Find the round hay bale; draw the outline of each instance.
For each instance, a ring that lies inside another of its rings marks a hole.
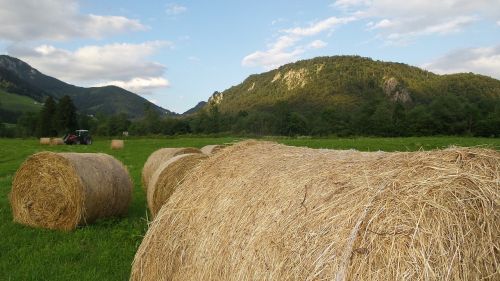
[[[202,153],[207,154],[205,155],[210,155],[217,152],[225,147],[224,145],[207,145],[202,148],[201,149]]]
[[[111,143],[111,149],[123,149],[124,147],[124,141],[122,140],[112,140]]]
[[[46,138],[44,137],[45,138],[40,138],[39,143],[42,145],[49,145],[51,141],[51,140],[50,138]]]
[[[500,252],[500,153],[494,150],[457,148],[438,151],[398,153],[321,150],[292,147],[270,143],[245,142],[225,149],[200,163],[190,174],[160,210],[145,236],[134,259],[130,280],[497,280],[499,276]]]
[[[50,145],[64,145],[64,140],[61,138],[51,138],[50,141]]]
[[[51,229],[70,230],[74,229],[79,225],[88,224],[99,218],[118,216],[126,214],[132,194],[132,183],[127,170],[119,161],[109,155],[100,153],[63,153],[41,152],[30,156],[20,167],[14,176],[10,198],[14,221],[26,225]]]
[[[152,176],[147,191],[147,198],[148,206],[153,217],[155,217],[159,210],[172,194],[194,167],[198,165],[203,160],[209,156],[198,153],[194,154],[184,154],[178,155],[170,159],[161,165]]]
[[[189,147],[187,148],[164,148],[154,151],[148,158],[143,167],[142,174],[142,185],[145,191],[147,191],[148,185],[153,175],[156,171],[160,165],[164,163],[173,157],[183,154],[196,153],[201,153],[200,149]]]

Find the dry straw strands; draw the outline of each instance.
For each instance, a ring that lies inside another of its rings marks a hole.
[[[61,138],[51,138],[50,141],[50,145],[64,145],[64,140]]]
[[[111,143],[111,149],[123,149],[124,147],[124,141],[122,140],[112,140]]]
[[[43,145],[49,145],[51,141],[51,139],[49,138],[40,138],[39,143]]]
[[[147,191],[147,198],[148,206],[154,218],[162,206],[176,189],[184,180],[185,176],[189,175],[191,169],[192,169],[208,156],[198,153],[194,154],[182,154],[174,157],[162,164],[153,175],[149,184]]]
[[[207,155],[210,155],[217,152],[225,147],[226,146],[220,145],[207,145],[201,148],[201,152]]]
[[[200,149],[189,147],[187,148],[164,148],[157,150],[150,155],[145,163],[143,167],[142,174],[142,184],[144,189],[147,190],[149,182],[150,182],[151,178],[156,171],[161,165],[177,155],[192,153],[201,153]]]
[[[500,153],[494,150],[457,148],[440,151],[397,153],[320,150],[291,147],[270,143],[244,142],[225,149],[199,164],[178,188],[162,208],[151,225],[134,259],[131,280],[482,280],[500,280]]]
[[[51,229],[72,230],[78,225],[88,224],[99,218],[117,216],[126,214],[132,194],[132,183],[126,168],[116,159],[106,154],[96,153],[62,153],[42,152],[33,155],[24,162],[15,174],[12,185],[12,191],[10,195],[12,210],[15,221],[26,225]]]

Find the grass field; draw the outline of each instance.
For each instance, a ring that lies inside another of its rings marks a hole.
[[[29,112],[38,112],[42,107],[41,103],[37,103],[32,99],[28,97],[14,94],[8,93],[0,89],[0,108],[5,108],[3,109],[9,110],[14,108],[18,111],[24,112],[28,111]]]
[[[145,196],[140,185],[140,176],[142,167],[150,153],[161,147],[201,147],[207,144],[229,143],[237,139],[229,137],[225,138],[176,138],[154,139],[128,139],[123,150],[110,150],[108,140],[96,140],[92,146],[40,146],[37,139],[25,140],[0,139],[0,280],[128,280],[132,261],[136,250],[147,228],[147,210]],[[10,191],[13,175],[25,158],[34,153],[42,150],[84,152],[103,152],[113,155],[127,166],[135,184],[133,200],[127,217],[120,219],[102,220],[92,225],[79,228],[75,231],[67,233],[26,227],[13,223],[8,197]],[[318,148],[356,149],[368,151],[384,150],[389,151],[401,151],[442,148],[450,145],[469,146],[486,146],[500,150],[500,139],[434,137],[430,138],[371,138],[337,139],[285,138],[275,138],[276,141],[290,145],[303,146]]]

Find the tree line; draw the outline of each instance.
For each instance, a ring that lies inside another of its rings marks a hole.
[[[48,97],[39,113],[25,113],[19,118],[15,127],[10,129],[0,128],[1,136],[20,137],[60,136],[77,129],[89,129],[93,135],[108,136],[117,136],[126,131],[131,135],[141,136],[152,135],[217,134],[251,135],[256,136],[272,135],[295,136],[301,135],[324,136],[381,136],[385,137],[400,136],[452,135],[494,137],[500,137],[500,100],[479,100],[475,102],[452,95],[445,95],[435,98],[431,103],[423,103],[411,106],[400,103],[395,103],[383,98],[375,99],[354,106],[318,107],[308,110],[293,110],[298,106],[285,102],[280,102],[271,108],[242,111],[235,113],[222,113],[216,104],[211,104],[193,115],[181,117],[165,116],[145,104],[143,119],[130,120],[126,114],[119,114],[108,116],[99,113],[94,116],[78,114],[70,97],[66,96],[57,101]]]
[[[75,105],[69,96],[64,96],[58,101],[56,101],[50,96],[46,98],[43,108],[38,113],[30,112],[23,113],[17,120],[16,126],[12,128],[6,128],[4,124],[0,129],[0,135],[6,137],[28,137],[32,136],[43,137],[50,137],[59,136],[75,130],[79,127],[78,116]]]

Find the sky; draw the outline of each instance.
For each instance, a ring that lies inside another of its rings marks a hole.
[[[421,67],[440,74],[462,72],[472,72],[500,79],[500,0],[335,0],[297,1],[293,0],[253,1],[224,0],[201,1],[63,0],[0,0],[0,54],[7,54],[23,60],[43,73],[75,85],[88,87],[92,86],[115,85],[131,91],[167,109],[181,113],[193,107],[200,101],[206,101],[214,91],[222,91],[241,82],[251,74],[261,73],[295,61],[319,56],[358,55],[378,60],[400,62]]]

